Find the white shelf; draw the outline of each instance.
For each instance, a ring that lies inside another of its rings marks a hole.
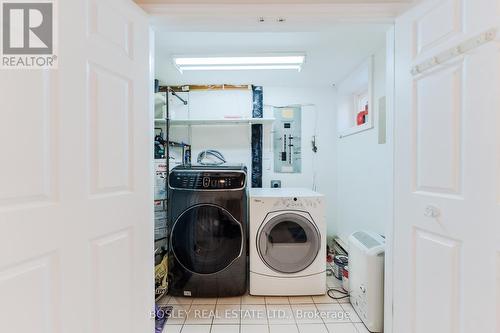
[[[339,138],[344,138],[348,136],[354,135],[354,134],[369,130],[374,128],[375,127],[371,124],[367,123],[364,124],[359,126],[355,126],[351,128],[340,131],[338,135]]]
[[[261,124],[271,124],[276,119],[272,118],[240,118],[236,119],[170,119],[170,126],[177,126],[200,125],[238,125]],[[165,123],[165,119],[155,119],[155,123]]]

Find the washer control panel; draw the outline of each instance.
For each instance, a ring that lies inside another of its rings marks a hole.
[[[246,176],[244,172],[216,172],[212,171],[206,172],[180,171],[174,171],[170,174],[169,181],[170,187],[176,189],[199,190],[236,190],[245,188]]]

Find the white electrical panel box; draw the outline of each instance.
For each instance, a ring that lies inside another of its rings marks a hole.
[[[274,114],[275,118],[274,127],[274,152],[275,156],[274,161],[274,171],[277,173],[301,173],[301,106],[291,106],[289,107],[278,107],[274,108]]]
[[[359,231],[353,233],[349,238],[348,252],[349,260],[349,287],[350,301],[356,312],[370,332],[383,332],[384,300],[384,268],[385,246],[385,239],[381,236],[375,233]]]

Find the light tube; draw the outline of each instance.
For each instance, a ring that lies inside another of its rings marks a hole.
[[[199,70],[199,71],[222,70],[281,70],[295,70],[300,71],[301,67],[300,65],[246,65],[248,66],[242,65],[228,65],[226,66],[218,65],[216,66],[179,66],[179,71],[194,71]]]
[[[265,64],[269,65],[276,64],[303,64],[305,57],[303,56],[263,56],[243,57],[239,57],[198,57],[174,58],[175,63],[179,66],[186,65],[254,65]]]
[[[298,54],[290,55],[274,55],[252,56],[207,56],[201,57],[185,56],[174,56],[173,59],[175,65],[180,72],[188,71],[230,70],[295,70],[300,71],[305,60],[305,55]]]

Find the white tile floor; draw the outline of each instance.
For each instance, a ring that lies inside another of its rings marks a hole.
[[[275,297],[258,297],[247,295],[241,297],[219,298],[195,298],[171,297],[167,295],[159,301],[159,305],[171,305],[173,309],[172,317],[167,320],[163,333],[369,333],[364,326],[347,299],[336,301],[327,296]],[[327,283],[328,287],[340,288],[340,281],[332,277],[327,277]]]

